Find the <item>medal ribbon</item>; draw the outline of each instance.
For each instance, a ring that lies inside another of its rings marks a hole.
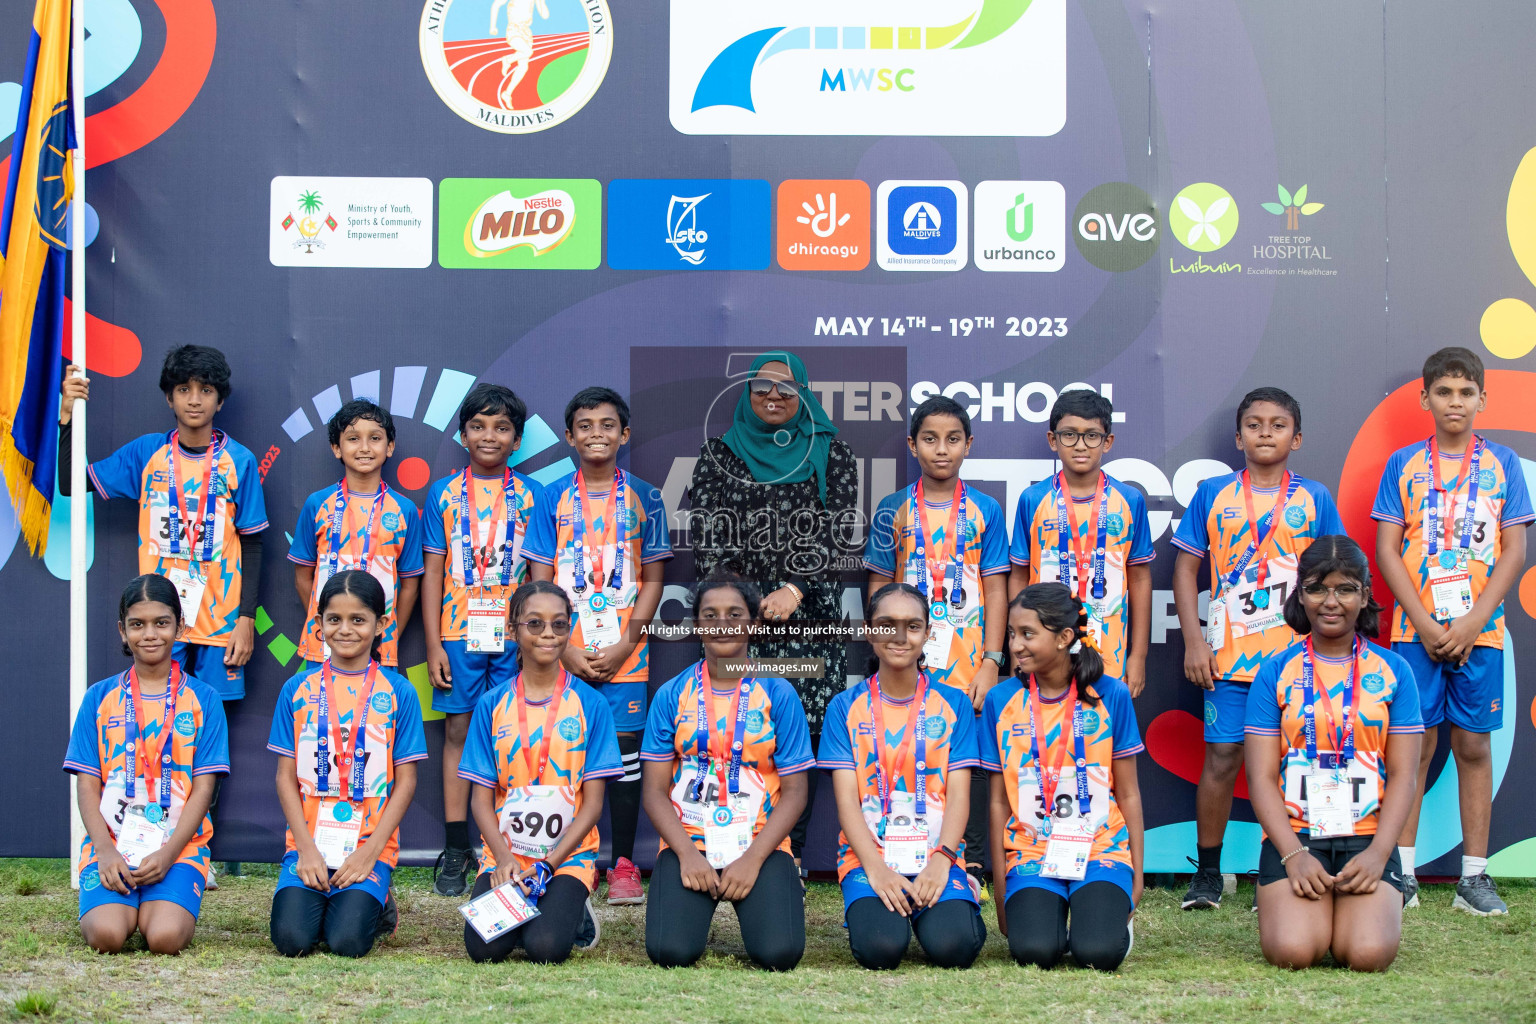
[[[329,553],[329,576],[334,576],[338,571],[341,550],[344,542],[343,527],[350,497],[346,482],[344,478],[339,485],[335,496],[328,539]],[[376,513],[383,500],[387,488],[382,479],[369,507],[359,569],[366,572],[372,543]]]
[[[1072,575],[1060,581],[1073,588],[1080,601],[1087,602],[1089,594],[1087,575],[1084,570],[1091,556],[1080,548],[1074,504],[1066,483],[1064,472],[1057,475],[1057,521],[1060,573],[1065,576],[1070,558]],[[1088,530],[1095,535],[1095,546],[1091,555],[1092,598],[1101,601],[1106,595],[1106,558],[1108,511],[1108,493],[1105,474],[1100,472],[1094,502],[1094,517]]]
[[[1029,708],[1031,719],[1031,736],[1030,759],[1035,765],[1038,774],[1044,820],[1042,830],[1047,839],[1052,831],[1054,801],[1067,749],[1065,742],[1058,744],[1053,764],[1048,767],[1042,763],[1039,750],[1039,739],[1042,734],[1040,709],[1042,704],[1036,679],[1031,675],[1029,683]],[[1075,679],[1073,679],[1066,696],[1072,701],[1073,710],[1071,718],[1076,788],[1080,816],[1087,817],[1091,810],[1091,799],[1088,787],[1084,717]]]
[[[714,738],[713,692],[707,661],[701,660],[695,675],[697,694],[696,740],[699,770],[692,784],[689,796],[694,802],[702,802],[704,782],[712,766],[720,776],[720,804],[725,807],[728,798],[740,792],[740,772],[743,754],[749,700],[752,687],[750,678],[742,677],[738,682],[735,700],[736,713],[729,741],[729,755],[723,750],[716,754],[717,747]],[[722,733],[721,744],[728,742]]]
[[[541,785],[548,761],[559,705],[571,678],[568,672],[562,668],[554,693],[549,702],[549,709],[543,729],[541,742],[536,761],[533,755],[528,730],[526,693],[521,670],[514,682],[520,732],[521,748],[526,763],[533,776],[532,785]]]
[[[142,769],[147,787],[152,779],[151,768],[159,766],[158,804],[168,812],[171,805],[170,763],[171,735],[176,705],[183,679],[180,665],[172,661],[165,697],[159,750],[151,750],[149,740],[140,738],[139,720],[148,721],[147,706],[143,704],[136,669],[131,668],[124,673],[123,687],[126,692],[125,711],[126,769],[126,797],[131,800],[136,797],[136,780]]]
[[[1444,541],[1446,549],[1452,548],[1455,498],[1459,492],[1462,476],[1457,476],[1448,487],[1443,480],[1436,437],[1429,440],[1429,455],[1433,470],[1434,487],[1427,500],[1426,537],[1428,556],[1433,559],[1437,554],[1440,537],[1440,518],[1444,516]],[[1459,545],[1463,550],[1469,550],[1475,523],[1476,502],[1478,497],[1480,464],[1484,448],[1482,440],[1474,435],[1471,458],[1465,475],[1468,481],[1468,497],[1464,514]],[[1449,495],[1446,511],[1441,513],[1441,492]]]
[[[1347,766],[1355,757],[1355,722],[1360,701],[1360,664],[1363,652],[1363,642],[1357,635],[1352,652],[1350,685],[1342,693],[1342,726],[1334,719],[1331,700],[1326,685],[1314,690],[1314,650],[1310,635],[1305,642],[1302,676],[1304,733],[1308,761],[1325,768],[1339,768]],[[1318,753],[1315,701],[1321,702],[1333,733],[1335,752]]]
[[[485,574],[495,557],[495,545],[500,511],[493,511],[483,558],[472,534],[471,519],[473,478],[470,467],[466,467],[459,502],[459,520],[461,531],[462,565],[466,587],[486,586]],[[509,586],[511,581],[511,541],[517,514],[514,508],[514,488],[511,470],[506,468],[503,479],[504,509],[507,536],[502,559],[501,587]]]
[[[178,496],[178,482],[182,475],[179,430],[173,430],[170,435],[172,470],[168,488],[168,525],[170,553],[173,557],[181,557],[182,521],[192,522],[192,496],[187,494],[185,510]],[[199,493],[203,508],[203,553],[201,561],[211,561],[213,557],[213,541],[216,503],[209,492],[213,468],[222,452],[224,437],[221,431],[214,431],[212,440],[204,456],[203,476]],[[196,557],[189,557],[190,561],[197,561]]]
[[[949,601],[957,609],[963,608],[965,603],[963,588],[964,568],[964,539],[968,531],[968,517],[966,513],[964,484],[957,481],[945,531],[951,550],[949,580]],[[943,561],[938,543],[932,543],[935,557],[931,566],[924,552],[932,533],[929,528],[922,480],[913,487],[912,501],[917,511],[915,554],[920,566],[920,574],[917,586],[925,599],[929,598],[930,581]]]
[[[604,530],[597,546],[598,554],[594,561],[595,576],[602,576],[601,552],[612,530],[615,538],[615,563],[607,586],[616,591],[622,589],[623,573],[626,550],[626,538],[621,535],[618,524],[626,521],[626,487],[624,472],[616,468],[612,489],[605,500],[600,514],[604,522]],[[585,568],[584,540],[586,528],[583,506],[583,494],[586,484],[578,471],[572,487],[572,514],[575,551],[573,567],[573,589],[578,596],[586,590],[588,583]]]
[[[334,673],[328,658],[322,666],[322,676],[318,699],[316,785],[320,796],[329,795],[330,753],[332,742],[340,753],[340,766],[351,775],[352,801],[360,803],[365,799],[365,755],[367,719],[378,677],[377,665],[370,659],[364,674],[365,687],[360,694],[354,710],[351,740],[352,754],[347,754],[349,737],[342,732],[340,708],[338,704],[335,722],[331,720],[331,683]]]
[[[1252,561],[1273,536],[1286,509],[1299,488],[1300,478],[1287,471],[1282,482],[1283,495],[1264,516],[1254,519],[1249,475],[1246,469],[1242,476],[1242,487],[1250,530],[1250,541],[1248,547],[1232,571],[1225,578],[1225,586],[1216,594],[1217,599],[1238,584]],[[1267,577],[1267,564],[1261,561],[1259,571],[1259,582]]]
[[[926,816],[926,699],[928,680],[927,673],[921,674],[909,711],[901,742],[896,748],[893,762],[887,767],[885,754],[882,749],[886,736],[879,678],[877,672],[869,681],[872,720],[874,728],[873,747],[876,763],[878,793],[881,801],[883,817],[890,814],[891,798],[896,782],[905,777],[903,764],[908,746],[916,742],[916,778],[914,790],[917,817]]]

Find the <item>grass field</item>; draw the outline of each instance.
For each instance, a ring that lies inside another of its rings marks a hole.
[[[324,954],[291,961],[275,954],[266,935],[275,868],[253,865],[206,898],[193,947],[176,960],[151,956],[137,938],[125,956],[97,956],[81,943],[64,861],[0,861],[0,1017],[23,1020],[284,1022],[304,1020],[562,1022],[780,1022],[1069,1020],[1081,1024],[1115,1021],[1396,1022],[1474,1021],[1480,1024],[1536,1020],[1536,885],[1502,883],[1512,914],[1502,919],[1477,919],[1450,910],[1450,886],[1425,887],[1421,909],[1408,912],[1401,956],[1384,976],[1359,976],[1328,966],[1301,975],[1269,968],[1259,956],[1250,887],[1244,883],[1219,912],[1181,913],[1175,892],[1150,889],[1137,919],[1135,949],[1119,973],[1105,977],[1069,966],[1048,973],[1014,966],[988,909],[989,939],[978,963],[967,973],[927,967],[914,943],[909,962],[894,973],[867,972],[853,965],[840,924],[841,900],[835,885],[812,884],[807,907],[808,949],[798,970],[772,977],[746,967],[734,915],[727,906],[717,914],[708,957],[695,969],[664,971],[650,966],[644,954],[643,908],[600,909],[604,937],[598,948],[555,968],[518,961],[474,966],[464,955],[456,903],[430,894],[430,873],[411,868],[398,873],[401,929],[362,961],[349,962]]]

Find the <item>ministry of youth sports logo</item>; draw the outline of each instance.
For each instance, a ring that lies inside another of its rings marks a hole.
[[[550,128],[573,116],[592,98],[604,79],[612,51],[612,22],[606,0],[426,0],[420,24],[419,43],[423,67],[436,93],[455,113],[482,128],[505,134],[525,134]]]

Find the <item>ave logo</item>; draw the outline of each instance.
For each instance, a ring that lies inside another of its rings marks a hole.
[[[1134,270],[1147,262],[1156,250],[1159,238],[1159,220],[1151,199],[1141,189],[1127,183],[1109,183],[1094,188],[1081,199],[1073,214],[1074,240],[1079,251],[1090,263],[1101,269],[1118,272]]]

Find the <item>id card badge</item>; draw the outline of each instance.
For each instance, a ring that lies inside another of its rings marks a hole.
[[[189,568],[167,568],[164,574],[177,590],[182,613],[182,621],[190,626],[197,621],[208,579],[197,568],[197,563],[193,563]]]
[[[158,803],[132,803],[123,808],[123,822],[118,826],[115,847],[131,869],[137,869],[145,858],[157,851],[168,841],[170,833],[167,827],[168,822],[161,815],[163,810]]]
[[[1066,819],[1056,819],[1047,842],[1040,873],[1045,877],[1061,880],[1079,880],[1084,879],[1095,836],[1094,831],[1087,819],[1079,816]]]
[[[930,827],[932,823],[926,818],[918,818],[916,814],[916,795],[912,793],[894,792],[891,796],[891,809],[885,820],[881,839],[885,864],[899,874],[910,876],[920,873],[928,864]],[[927,810],[933,810],[931,797]]]
[[[722,869],[741,857],[752,844],[755,819],[749,800],[745,794],[738,794],[725,805],[715,804],[710,810],[704,828],[705,850],[706,858],[713,869]]]
[[[490,941],[525,924],[541,913],[528,899],[515,880],[511,880],[460,906],[460,913],[485,941]]]
[[[534,785],[510,790],[503,805],[499,824],[500,832],[515,855],[538,861],[546,859],[574,817],[575,807],[568,788],[556,786]]]
[[[1207,614],[1206,640],[1213,653],[1220,651],[1224,645],[1227,632],[1227,624],[1226,603],[1224,599],[1213,599],[1210,603]]]
[[[1429,577],[1435,618],[1445,620],[1458,618],[1470,612],[1473,606],[1469,561],[1466,552],[1460,549],[1439,552],[1429,567]]]
[[[954,609],[947,601],[934,600],[930,604],[930,626],[928,636],[924,646],[924,653],[927,665],[933,668],[944,668],[949,665],[952,643],[955,633],[955,623],[951,616]]]
[[[473,653],[498,653],[505,650],[505,638],[507,611],[507,602],[505,598],[473,598],[469,599],[466,651]]]
[[[1307,818],[1312,838],[1350,836],[1354,834],[1354,819],[1351,805],[1352,789],[1347,772],[1340,770],[1314,768],[1307,775]]]
[[[584,646],[587,651],[596,651],[618,644],[623,638],[619,620],[619,609],[604,590],[589,588],[589,592],[583,599],[578,599]]]
[[[323,799],[317,816],[313,838],[317,847],[323,858],[328,869],[334,870],[339,869],[350,855],[355,852],[360,843],[362,818],[349,800],[335,799]]]

